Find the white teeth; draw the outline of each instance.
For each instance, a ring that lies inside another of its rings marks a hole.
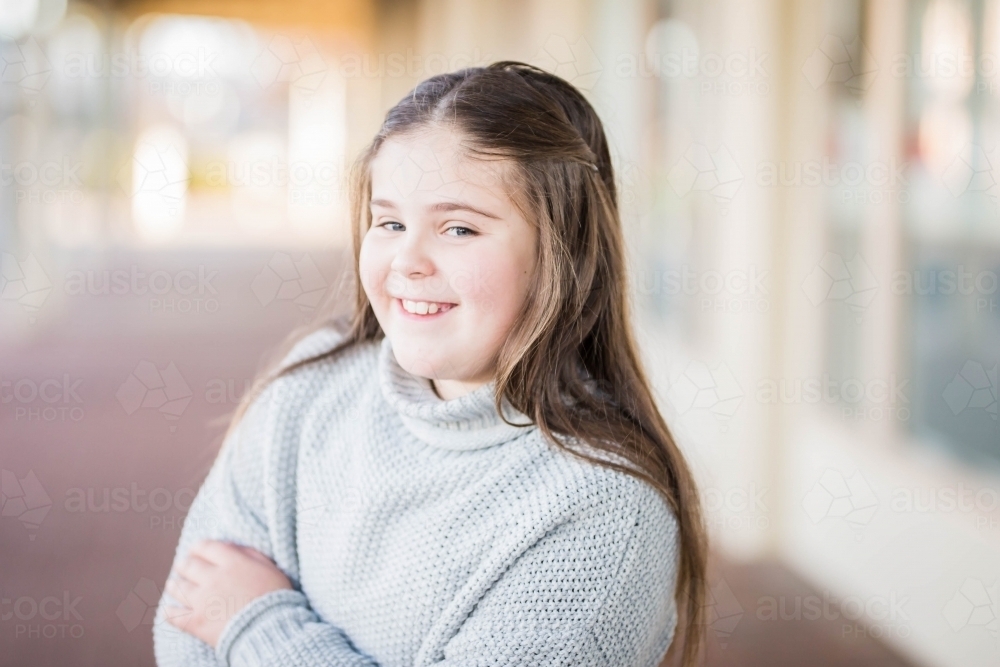
[[[433,302],[414,301],[406,300],[401,300],[404,309],[408,312],[419,314],[435,314],[439,312],[445,312],[451,308],[453,304],[449,304]]]

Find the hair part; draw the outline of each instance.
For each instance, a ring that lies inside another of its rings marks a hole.
[[[351,199],[355,301],[343,342],[331,351],[299,361],[260,379],[238,410],[233,425],[268,382],[363,342],[385,337],[361,284],[358,261],[363,238],[371,225],[371,163],[386,140],[441,124],[461,132],[470,157],[510,161],[511,198],[539,232],[535,283],[497,356],[495,402],[500,415],[503,398],[532,419],[548,440],[576,457],[632,475],[655,487],[675,513],[681,534],[680,560],[675,597],[679,617],[676,636],[667,656],[685,667],[696,664],[704,642],[707,556],[707,538],[695,480],[655,402],[638,354],[631,323],[626,258],[610,151],[600,119],[579,91],[561,78],[524,63],[506,61],[431,77],[418,85],[388,112],[379,133],[357,160],[352,174]]]

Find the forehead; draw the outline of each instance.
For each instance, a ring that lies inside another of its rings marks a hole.
[[[481,198],[510,204],[511,200],[506,176],[509,166],[507,160],[485,159],[473,156],[465,139],[461,134],[446,127],[434,126],[392,137],[386,140],[379,149],[371,164],[372,198],[395,200]]]

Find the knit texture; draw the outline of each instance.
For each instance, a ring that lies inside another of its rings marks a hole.
[[[388,339],[356,345],[330,359],[303,367],[275,381],[256,399],[224,445],[186,518],[174,561],[177,566],[200,539],[220,539],[252,547],[271,557],[296,588],[259,596],[230,619],[215,649],[165,622],[164,606],[176,602],[164,594],[154,624],[155,655],[159,667],[241,666],[362,667],[552,665],[608,667],[657,666],[671,643],[677,621],[674,593],[678,563],[679,534],[675,514],[651,486],[629,475],[580,460],[547,442],[529,419],[504,402],[503,411],[516,426],[505,424],[494,406],[492,383],[451,401],[437,398],[428,380],[411,375],[397,364]],[[343,334],[325,328],[301,341],[285,360],[285,364],[333,348]]]

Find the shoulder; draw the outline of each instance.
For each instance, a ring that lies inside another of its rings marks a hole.
[[[679,525],[675,512],[661,492],[645,480],[629,473],[596,464],[590,464],[595,468],[588,477],[592,479],[588,504],[600,509],[614,517],[617,528],[624,538],[638,535],[651,548],[660,551],[664,549],[673,550],[679,541]]]
[[[286,427],[300,421],[316,403],[333,393],[349,393],[358,391],[372,377],[377,358],[377,343],[366,341],[341,347],[350,335],[347,321],[342,318],[330,322],[302,336],[280,357],[280,361],[264,379],[247,412],[247,417],[254,415],[269,421],[278,420]]]
[[[329,321],[298,338],[283,357],[279,365],[280,370],[306,359],[330,352],[346,340],[349,334],[349,324],[345,318],[341,317]]]
[[[348,346],[333,354],[348,337],[348,329],[339,321],[323,326],[303,336],[291,346],[271,372],[261,379],[233,431],[233,440],[239,444],[234,455],[242,459],[272,461],[272,468],[287,470],[294,463],[303,437],[326,424],[349,417],[358,396],[371,389],[376,345],[370,342],[362,342]],[[292,366],[311,359],[315,360],[297,367]]]
[[[586,517],[588,522],[599,518],[606,528],[625,541],[634,533],[643,532],[652,540],[650,544],[660,543],[653,548],[673,548],[679,541],[679,524],[674,510],[661,492],[645,480],[629,472],[611,467],[605,463],[615,463],[634,471],[637,467],[622,455],[577,444],[573,449],[604,463],[586,460],[542,439],[541,434],[537,434],[538,445],[546,450],[541,458],[545,461],[539,472],[546,480],[544,485],[550,501],[562,503],[568,515],[579,519]]]
[[[660,492],[648,483],[627,473],[611,470],[603,474],[606,492],[592,511],[602,512],[608,518],[600,524],[608,531],[617,547],[614,551],[615,574],[599,612],[589,628],[589,637],[598,645],[610,664],[657,665],[672,641],[678,618],[676,595],[682,550],[680,526],[677,516]]]
[[[556,482],[550,486],[550,499],[564,503],[565,513],[538,544],[544,553],[538,559],[557,560],[574,571],[572,577],[586,577],[592,587],[600,593],[601,602],[587,626],[587,637],[607,658],[606,664],[657,665],[671,642],[677,621],[676,590],[681,559],[681,537],[679,519],[663,495],[649,483],[629,473],[582,460],[570,454],[560,456],[556,452],[545,467],[555,466],[545,474]],[[560,556],[551,556],[553,549]]]
[[[301,387],[315,381],[317,378],[324,379],[333,375],[356,374],[364,374],[369,366],[377,362],[378,343],[374,341],[360,341],[343,347],[343,343],[349,339],[350,326],[345,317],[330,321],[299,338],[284,355],[272,376],[277,376],[273,383],[286,387]],[[314,361],[295,368],[291,367],[308,360]],[[356,367],[365,366],[365,370]]]

